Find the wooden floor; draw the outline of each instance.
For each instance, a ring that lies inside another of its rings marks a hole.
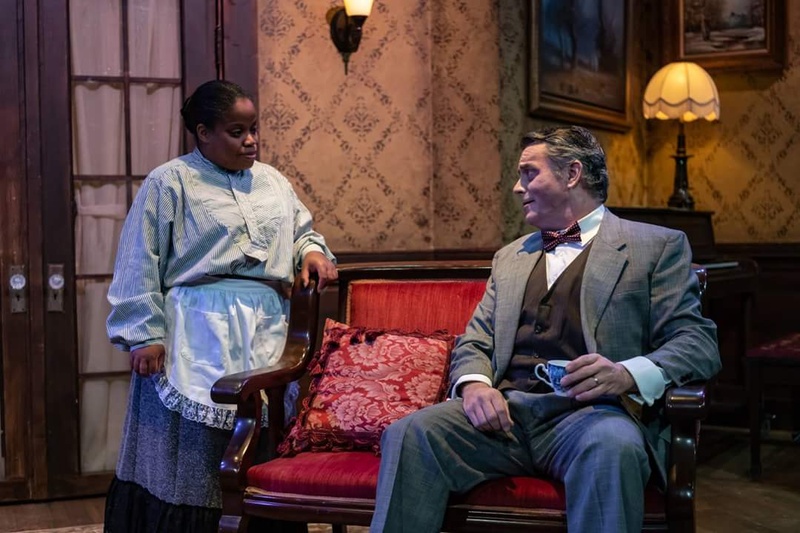
[[[697,511],[698,533],[734,532],[763,533],[800,533],[800,445],[792,443],[788,433],[774,432],[762,447],[763,473],[761,482],[751,482],[747,476],[749,461],[749,445],[745,431],[705,427],[701,435]],[[0,505],[0,532],[30,531],[101,523],[103,518],[103,498],[87,498],[74,500],[32,504]],[[367,528],[350,528],[352,533],[363,533]],[[316,531],[325,531],[325,528],[312,528]]]

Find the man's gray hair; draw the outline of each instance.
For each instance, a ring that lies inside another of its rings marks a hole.
[[[565,172],[573,161],[580,161],[583,166],[583,186],[596,198],[603,202],[607,200],[609,181],[605,152],[597,140],[588,129],[577,126],[567,127],[549,127],[524,134],[521,145],[522,149],[535,144],[545,144],[547,148],[547,155],[554,169],[560,172]]]

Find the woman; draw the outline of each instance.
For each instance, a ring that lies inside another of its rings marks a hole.
[[[216,404],[210,398],[211,385],[223,375],[269,365],[279,357],[285,344],[288,304],[283,294],[297,273],[305,286],[311,274],[317,273],[320,288],[338,275],[323,237],[312,230],[312,218],[284,176],[271,167],[255,160],[258,146],[257,111],[251,98],[235,83],[211,80],[197,88],[181,109],[185,126],[196,138],[196,150],[154,169],[144,182],[133,203],[123,229],[108,297],[112,307],[107,326],[111,343],[130,354],[132,374],[129,403],[116,475],[110,487],[106,507],[106,531],[152,531],[215,532],[222,511],[218,469],[233,423],[236,406]],[[287,413],[293,413],[296,387],[286,393]]]

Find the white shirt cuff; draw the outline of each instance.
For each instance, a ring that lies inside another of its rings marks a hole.
[[[466,374],[458,379],[451,389],[450,398],[456,398],[460,397],[457,393],[459,386],[466,383],[471,382],[482,382],[486,384],[491,387],[492,383],[491,379],[484,375],[480,374]]]
[[[629,372],[633,378],[637,386],[641,398],[647,405],[651,405],[664,394],[666,385],[670,383],[662,369],[645,357],[638,356],[633,358],[620,362]]]

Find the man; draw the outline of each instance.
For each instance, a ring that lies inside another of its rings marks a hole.
[[[712,377],[720,368],[715,324],[701,316],[698,281],[691,268],[691,250],[683,232],[619,219],[603,206],[609,185],[604,152],[595,138],[583,127],[543,129],[524,136],[515,193],[520,196],[526,221],[542,231],[520,238],[497,252],[484,296],[454,350],[451,365],[452,400],[430,407],[397,421],[384,432],[376,508],[371,528],[372,532],[405,531],[421,533],[439,531],[450,492],[465,492],[484,480],[513,475],[544,473],[565,482],[569,531],[642,531],[643,493],[654,465],[658,481],[664,482],[669,429],[661,417],[646,424],[631,414],[634,400],[651,405],[663,395],[666,386]],[[561,383],[568,392],[561,397],[534,377],[534,365],[554,359],[570,359]]]

